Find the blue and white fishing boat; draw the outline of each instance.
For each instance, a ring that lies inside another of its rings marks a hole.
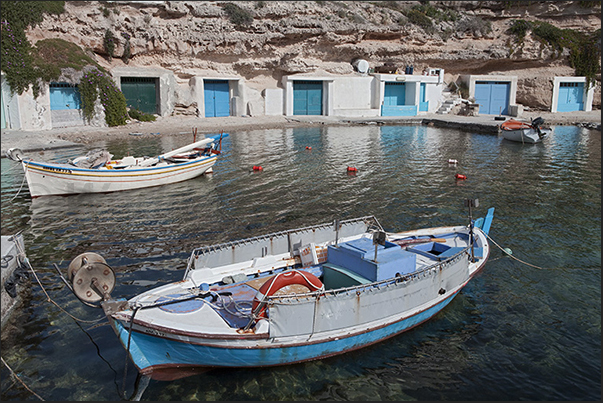
[[[77,194],[84,193],[103,193],[144,188],[170,184],[191,179],[211,171],[221,151],[221,140],[229,134],[222,133],[201,140],[155,157],[137,157],[129,156],[116,160],[110,160],[113,156],[105,150],[92,150],[86,155],[65,163],[41,162],[25,158],[19,149],[12,148],[7,151],[8,157],[21,163],[25,173],[31,197]]]
[[[110,298],[115,278],[102,256],[87,252],[72,260],[67,275],[76,295],[86,304],[102,306],[121,342],[141,374],[157,380],[171,380],[190,375],[202,368],[229,367],[270,367],[319,359],[348,352],[382,341],[419,325],[441,311],[484,266],[489,256],[488,232],[493,218],[494,208],[490,208],[486,216],[466,225],[433,228],[393,233],[385,232],[377,220],[372,216],[301,228],[200,248],[193,250],[183,279],[145,292],[128,300]]]

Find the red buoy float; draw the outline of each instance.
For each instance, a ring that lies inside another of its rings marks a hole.
[[[306,150],[310,150],[313,148],[310,146],[306,146],[306,148],[305,146]]]
[[[468,178],[464,175],[460,174],[456,173],[458,174],[455,174],[455,178],[460,180],[464,180]]]
[[[254,170],[252,171],[261,171],[263,170],[262,166],[256,166],[254,165],[252,169]]]
[[[347,172],[350,173],[356,173],[358,171],[357,168],[348,166],[347,168]]]
[[[273,295],[279,290],[287,286],[297,284],[307,287],[311,291],[324,290],[324,285],[317,277],[310,273],[305,271],[289,270],[278,274],[267,280],[259,289],[253,300],[251,311],[258,318],[266,318],[266,305],[258,308],[265,298]]]

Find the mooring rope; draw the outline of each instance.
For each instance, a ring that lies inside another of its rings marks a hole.
[[[13,198],[8,201],[11,202],[20,194],[20,193],[22,189],[26,179],[26,174],[28,166],[29,165],[25,164],[24,174],[22,182],[20,187],[16,194]]]
[[[485,234],[488,239],[503,252],[513,259],[519,262],[528,266],[542,270],[551,270],[549,269],[534,265],[517,258],[514,256],[507,249],[502,247],[497,243],[487,234]]]
[[[0,358],[2,362],[7,368],[10,372],[14,379],[18,381],[20,383],[31,393],[36,396],[39,400],[44,401],[46,400],[44,399],[27,386],[18,376],[12,369],[5,361],[4,359],[0,357]]]
[[[36,281],[46,296],[47,301],[53,304],[62,311],[72,318],[73,320],[85,323],[90,323],[94,324],[106,318],[103,316],[97,319],[92,321],[80,319],[74,316],[68,312],[50,297],[48,293],[42,284],[29,260],[26,256],[25,251],[23,250],[18,242],[15,242],[18,252],[23,256],[23,260],[33,274]]]

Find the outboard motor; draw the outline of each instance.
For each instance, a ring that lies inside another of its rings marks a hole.
[[[541,117],[539,117],[532,120],[531,125],[538,133],[539,137],[541,137],[542,138],[544,136],[541,131],[540,128],[544,123],[544,119]]]

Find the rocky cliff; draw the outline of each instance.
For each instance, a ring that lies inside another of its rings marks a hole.
[[[230,75],[244,77],[248,86],[259,90],[278,87],[282,76],[295,73],[352,74],[354,59],[366,59],[372,69],[388,62],[400,67],[413,64],[416,73],[428,67],[445,68],[445,82],[453,82],[462,74],[506,74],[518,76],[517,102],[535,108],[549,109],[553,76],[575,76],[569,63],[567,50],[561,51],[545,44],[528,34],[520,45],[508,32],[513,20],[545,21],[559,28],[591,33],[601,28],[601,5],[595,2],[567,1],[558,2],[456,1],[413,2],[409,1],[253,1],[249,2],[177,1],[68,1],[61,16],[47,16],[40,25],[27,31],[30,42],[50,38],[66,39],[92,52],[100,64],[110,69],[127,63],[131,66],[158,66],[173,71],[182,82],[194,75]],[[420,6],[439,13],[426,21],[408,12],[412,7]],[[114,34],[116,42],[113,58],[109,57],[104,39],[107,29]],[[600,73],[593,107],[600,107]]]

